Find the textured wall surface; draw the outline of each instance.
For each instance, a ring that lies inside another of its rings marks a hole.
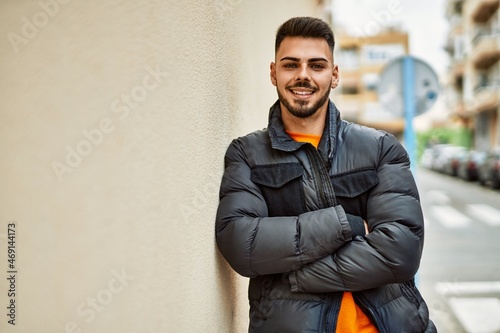
[[[14,295],[8,295],[9,283],[0,283],[0,332],[245,332],[247,323],[246,280],[233,273],[217,251],[214,240],[214,222],[224,151],[232,138],[266,126],[268,109],[277,96],[269,80],[269,63],[273,60],[274,34],[279,24],[291,16],[317,14],[318,1],[306,0],[255,1],[245,0],[184,1],[153,0],[131,1],[7,0],[0,2],[0,178],[0,277],[8,276],[9,223],[15,231]],[[15,303],[15,325],[9,324],[9,303]]]

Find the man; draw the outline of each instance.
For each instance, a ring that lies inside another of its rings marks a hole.
[[[427,307],[416,287],[413,278],[418,268],[423,248],[423,218],[417,189],[409,167],[408,154],[391,134],[349,123],[340,119],[339,112],[329,98],[329,92],[339,84],[339,71],[333,60],[334,36],[329,26],[319,18],[297,17],[287,21],[277,30],[274,61],[270,67],[271,82],[276,87],[279,99],[270,109],[268,128],[234,140],[225,154],[225,170],[220,191],[220,202],[216,219],[216,239],[220,251],[236,272],[249,278],[250,322],[249,332],[275,332],[282,333],[305,332],[437,332],[429,318]]]

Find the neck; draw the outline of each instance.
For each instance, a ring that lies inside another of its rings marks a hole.
[[[287,131],[298,133],[318,135],[321,136],[325,127],[326,117],[328,107],[328,103],[324,103],[326,104],[320,108],[310,117],[304,118],[297,117],[293,115],[281,104],[282,115],[282,119],[284,126]]]

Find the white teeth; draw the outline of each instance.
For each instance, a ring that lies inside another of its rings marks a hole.
[[[301,95],[308,95],[312,94],[312,92],[302,91],[293,91],[294,94]]]

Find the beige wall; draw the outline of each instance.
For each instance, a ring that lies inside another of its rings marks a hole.
[[[278,25],[293,15],[320,15],[318,0],[283,0],[149,1],[6,0],[0,2],[0,175],[0,277],[0,332],[232,332],[245,332],[247,323],[246,280],[233,273],[218,253],[214,240],[214,218],[225,149],[232,138],[265,126],[269,107],[276,97],[268,78],[269,63],[273,57],[274,34]],[[15,297],[9,297],[6,283],[9,224],[16,225]],[[9,300],[16,300],[16,326],[7,323]]]

